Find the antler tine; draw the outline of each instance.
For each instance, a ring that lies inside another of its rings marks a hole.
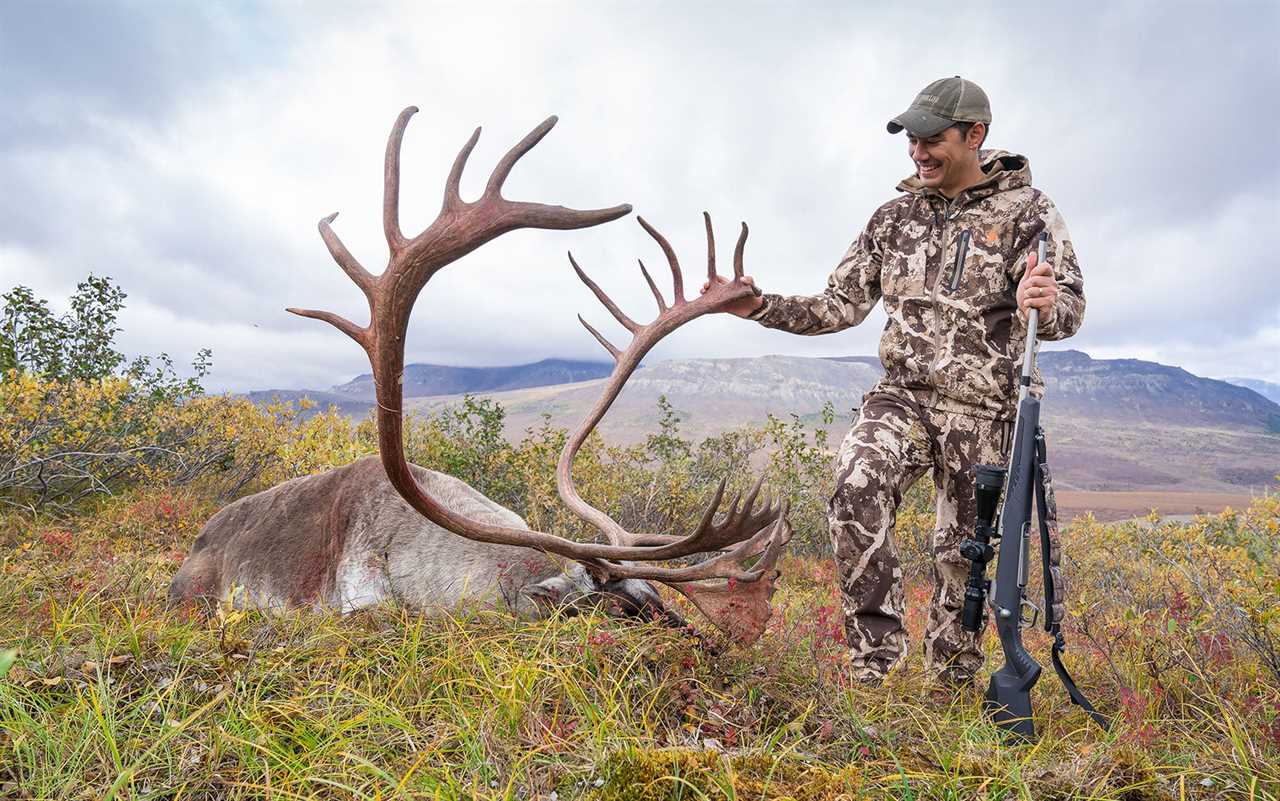
[[[580,315],[577,316],[581,323],[596,339],[599,343],[609,351],[615,360],[615,362],[619,360],[621,355],[621,351],[613,345],[605,338]]]
[[[712,223],[708,212],[704,210],[703,214],[707,240],[707,277],[709,282],[714,285],[716,276],[715,245]]]
[[[372,288],[376,278],[364,268],[345,246],[330,226],[339,214],[336,212],[324,218],[318,224],[318,230],[331,255],[340,267],[364,293],[368,299],[371,295]]]
[[[663,251],[669,263],[673,277],[673,306],[683,305],[686,301],[683,295],[683,285],[682,274],[677,256],[669,242],[655,229],[645,221],[643,217],[637,216],[638,222],[651,237],[655,239]]]
[[[509,150],[495,167],[486,186],[484,193],[486,197],[500,197],[503,184],[517,161],[537,144],[555,125],[559,119],[553,114],[536,127],[519,142]]]
[[[785,499],[776,504],[766,496],[760,510],[753,509],[763,481],[762,476],[752,488],[740,510],[741,492],[735,496],[724,516],[718,524],[713,521],[713,514],[721,498],[718,492],[705,511],[699,526],[689,535],[674,541],[683,550],[690,553],[717,550],[746,541],[752,532],[756,532],[769,521],[776,520],[780,514],[784,516],[788,505]]]
[[[660,313],[667,310],[667,306],[661,293],[656,286],[654,281],[641,260],[638,259],[638,264],[643,275],[656,300]]]
[[[733,547],[706,560],[690,565],[666,568],[647,565],[639,565],[628,562],[608,564],[608,570],[614,577],[646,579],[672,584],[722,578],[742,582],[752,582],[761,576],[758,565],[747,567],[743,561],[760,553],[780,530],[780,526],[790,527],[783,514],[769,520],[749,537],[734,543],[728,543]],[[668,550],[665,546],[645,549],[651,553],[643,558],[656,560],[675,557],[661,556],[660,552]],[[712,549],[703,549],[695,552],[704,552]]]
[[[586,274],[578,265],[570,251],[568,257],[574,269],[581,281],[587,285],[601,302],[611,313],[620,324],[634,335],[640,329],[639,325],[626,316],[605,292],[592,280]]]
[[[723,497],[723,494],[727,484],[727,476],[721,479],[715,492],[705,508],[704,513],[696,530],[701,530],[711,525],[713,521],[715,513]]]
[[[460,181],[469,157],[477,143],[481,133],[481,128],[477,127],[469,139],[456,156],[447,180],[442,208],[442,213],[458,208],[464,205],[460,195]]]
[[[755,555],[761,551],[763,546],[770,542],[777,532],[778,522],[781,518],[775,518],[771,525],[763,527],[751,537],[734,545],[732,549],[719,554],[705,561],[698,564],[705,567],[710,571],[721,565],[732,564],[742,568],[744,573],[741,579],[753,580],[754,567],[749,570],[742,561]]]
[[[504,215],[496,229],[497,234],[515,227],[529,227],[560,230],[589,227],[613,220],[631,212],[631,206],[627,204],[602,209],[578,210],[556,205],[536,203],[507,201],[500,196],[506,179],[518,160],[536,145],[554,126],[559,118],[553,115],[545,120],[508,151],[495,167],[486,186],[482,200],[498,204],[509,213]]]
[[[328,311],[287,307],[286,311],[299,316],[325,321],[337,328],[358,343],[364,350],[369,351],[368,333],[369,329],[360,327],[346,318]]]
[[[738,513],[738,507],[741,500],[741,491],[736,492],[726,513],[725,520],[730,521],[734,520]]]
[[[399,210],[400,154],[404,132],[410,119],[419,109],[415,106],[409,106],[402,111],[394,124],[387,143],[384,168],[383,224],[385,237],[392,252],[399,252],[408,243],[401,231],[398,218]]]
[[[743,260],[745,244],[748,236],[748,227],[746,223],[742,221],[741,228],[741,232],[735,249],[734,260],[734,274],[735,280],[741,280],[744,275],[744,269]]]
[[[499,233],[519,227],[537,228],[551,230],[566,230],[590,227],[614,220],[631,212],[632,208],[629,204],[600,209],[580,210],[557,205],[508,201],[502,200],[503,207],[511,212],[510,220],[502,223],[498,230]]]
[[[749,514],[763,485],[765,475],[761,474],[758,478],[746,497],[742,510],[744,515]]]

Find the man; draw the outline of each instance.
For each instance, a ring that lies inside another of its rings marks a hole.
[[[902,574],[893,534],[897,507],[905,490],[930,468],[938,494],[933,547],[935,586],[924,639],[925,662],[932,676],[947,685],[970,685],[983,660],[976,636],[963,630],[960,616],[969,564],[957,549],[975,523],[973,464],[1007,464],[1029,307],[1039,309],[1038,339],[1060,340],[1077,332],[1084,312],[1083,282],[1065,224],[1049,198],[1032,186],[1027,158],[1003,151],[981,151],[992,118],[983,89],[958,76],[931,82],[904,113],[887,123],[890,134],[905,130],[915,173],[896,186],[903,194],[880,207],[831,275],[820,295],[783,297],[772,293],[745,299],[729,311],[769,327],[806,335],[829,334],[859,324],[881,298],[888,316],[879,351],[886,375],[868,394],[838,453],[836,490],[829,505],[830,532],[839,569],[846,634],[855,678],[875,684],[904,659],[907,648]],[[1048,231],[1046,264],[1036,264],[1037,239]],[[1037,371],[1031,393],[1040,398],[1044,387]]]

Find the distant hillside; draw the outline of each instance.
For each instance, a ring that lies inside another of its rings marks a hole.
[[[1280,470],[1280,405],[1247,388],[1194,375],[1182,369],[1139,360],[1095,360],[1078,351],[1043,352],[1039,363],[1046,382],[1045,426],[1050,436],[1051,459],[1065,489],[1120,490],[1228,491],[1232,488],[1258,489],[1274,485]]]
[[[744,424],[764,422],[768,413],[786,419],[791,414],[813,417],[827,401],[846,419],[863,394],[879,379],[879,370],[862,364],[839,363],[830,360],[782,356],[767,356],[754,358],[672,360],[651,365],[632,376],[600,426],[601,432],[616,442],[636,442],[656,430],[659,417],[657,409],[658,397],[665,395],[682,420],[682,433],[696,441]],[[508,431],[516,433],[539,423],[544,412],[551,414],[553,424],[568,427],[576,426],[599,397],[606,382],[599,379],[572,385],[524,389],[491,395],[501,402],[507,414]],[[455,402],[457,398],[409,398],[407,408],[426,413]]]
[[[406,364],[404,375],[404,392],[406,397],[492,392],[576,382],[608,376],[613,368],[613,362],[599,362],[547,359],[531,364],[495,367],[463,367],[427,364]],[[352,398],[371,401],[375,398],[372,374],[364,374],[345,384],[333,387],[334,393]]]
[[[1043,352],[1038,362],[1054,410],[1084,417],[1147,423],[1170,423],[1180,425],[1218,425],[1230,427],[1254,427],[1280,434],[1280,406],[1252,389],[1222,381],[1196,376],[1180,368],[1135,359],[1095,360],[1078,350]]]
[[[302,418],[336,405],[341,414],[359,419],[365,417],[373,405],[372,402],[354,399],[344,395],[316,390],[290,390],[274,389],[248,392],[246,395],[254,404],[265,405],[276,401],[297,403],[304,398],[314,401],[316,405],[310,410],[301,412]]]
[[[1229,377],[1222,380],[1236,385],[1249,388],[1275,402],[1280,403],[1280,384],[1257,379],[1234,377]]]
[[[1280,406],[1248,388],[1194,375],[1178,368],[1137,360],[1096,360],[1078,351],[1044,351],[1038,360],[1047,388],[1043,417],[1059,487],[1068,490],[1240,492],[1273,485],[1280,468]],[[762,423],[769,414],[788,420],[793,413],[814,426],[824,403],[832,403],[838,418],[829,428],[833,448],[839,444],[863,395],[882,375],[875,357],[818,358],[768,356],[755,358],[674,360],[652,364],[634,374],[599,428],[611,442],[638,442],[658,428],[657,398],[664,394],[680,418],[682,435],[696,441],[742,425]],[[583,418],[602,392],[611,364],[549,360],[535,364],[500,368],[447,368],[417,364],[406,369],[406,409],[424,415],[456,403],[468,392],[495,398],[506,411],[507,435],[516,439],[549,414],[553,425],[572,429]],[[362,418],[372,405],[361,394],[371,388],[367,376],[344,385],[350,392],[302,392],[323,405],[336,402],[343,413]],[[466,388],[450,394],[417,395],[423,389],[449,385],[454,380]],[[558,376],[561,369],[574,378],[586,374],[587,380],[535,385]],[[499,386],[517,382],[521,388],[483,391],[481,381]],[[276,395],[288,400],[289,391],[253,393],[255,400]]]

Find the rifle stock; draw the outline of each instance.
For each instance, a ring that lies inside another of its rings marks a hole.
[[[1051,511],[1046,499],[1048,472],[1044,438],[1040,426],[1040,401],[1030,395],[1038,322],[1037,309],[1029,309],[1014,435],[1007,473],[1007,486],[995,536],[1000,539],[995,580],[990,589],[990,605],[1006,663],[991,676],[983,706],[997,724],[1009,731],[1013,739],[1030,740],[1035,736],[1030,692],[1040,677],[1042,668],[1022,643],[1023,608],[1035,608],[1026,598],[1033,503],[1039,506],[1040,542],[1046,589],[1045,628],[1053,637],[1052,664],[1074,704],[1081,706],[1100,727],[1107,731],[1109,723],[1080,692],[1060,659],[1066,645],[1056,613],[1052,569],[1059,565],[1050,557],[1051,533],[1046,517]],[[975,561],[965,601],[973,607],[983,587],[982,568],[990,557],[982,542],[965,542],[961,552]],[[999,469],[979,465],[975,496],[980,504],[999,489],[992,477],[999,475]],[[965,609],[964,628],[975,632],[981,627],[972,608]],[[1046,262],[1047,232],[1039,238],[1038,265]],[[989,525],[980,518],[977,524],[977,540],[981,540]]]
[[[1039,422],[1039,401],[1027,395],[1019,404],[1008,477],[1008,484],[999,524],[1000,542],[995,579],[991,595],[991,609],[1005,659],[1005,665],[992,675],[983,705],[995,721],[1010,730],[1014,735],[1028,739],[1034,737],[1030,691],[1040,677],[1042,667],[1026,649],[1022,641],[1022,611],[1025,603],[1031,508],[1034,501],[1035,435]]]

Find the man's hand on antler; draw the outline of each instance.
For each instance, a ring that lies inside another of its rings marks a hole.
[[[758,309],[765,302],[762,297],[751,276],[743,276],[741,282],[755,289],[755,294],[725,305],[723,311],[745,318]],[[717,284],[724,284],[729,283],[729,279],[717,274],[715,278]],[[702,285],[700,294],[705,294],[711,287],[709,280]]]

